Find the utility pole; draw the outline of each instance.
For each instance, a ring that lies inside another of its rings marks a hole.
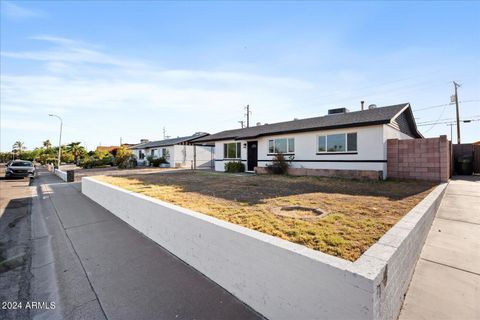
[[[245,107],[246,111],[246,127],[249,128],[249,120],[251,112],[249,108],[249,105],[248,105]]]
[[[244,128],[244,121],[243,120],[241,121],[237,121],[241,124],[241,128]]]
[[[455,97],[454,95],[456,107],[456,114],[457,132],[457,144],[460,144],[461,142],[460,134],[460,130],[459,111],[459,106],[458,99],[457,88],[460,87],[460,84],[459,84],[454,81],[453,81],[455,92]]]
[[[166,129],[167,128],[163,127],[163,138],[164,140],[168,138],[170,137],[166,135]]]

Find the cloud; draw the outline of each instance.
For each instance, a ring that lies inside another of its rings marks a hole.
[[[18,118],[8,118],[2,117],[1,121],[2,129],[6,129],[24,132],[26,131],[35,132],[58,132],[58,128],[52,126],[45,122],[33,120],[26,120]]]
[[[245,104],[256,102],[260,104],[280,104],[293,92],[302,92],[316,89],[310,82],[286,77],[275,77],[238,72],[194,70],[163,69],[151,63],[119,57],[98,50],[87,44],[69,39],[50,36],[38,36],[33,39],[52,44],[49,48],[37,51],[1,52],[2,56],[8,58],[40,61],[45,71],[42,75],[34,74],[20,75],[6,74],[2,76],[2,104],[25,108],[46,110],[50,108],[79,111],[98,108],[110,110],[129,110],[133,107],[145,110],[200,110],[206,112],[215,112],[233,106],[240,108]]]
[[[2,13],[6,15],[5,16],[16,19],[32,18],[43,17],[45,16],[45,12],[38,10],[28,9],[24,7],[10,1],[2,1],[1,4],[2,9]]]

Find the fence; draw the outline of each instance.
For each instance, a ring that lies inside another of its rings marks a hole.
[[[390,178],[427,180],[447,182],[451,175],[451,145],[446,136],[441,136],[437,138],[417,139],[400,140],[396,139],[391,139],[387,140],[387,176]]]
[[[452,150],[453,154],[452,161],[452,170],[455,171],[458,169],[455,165],[458,159],[467,156],[472,156],[473,165],[473,173],[480,173],[480,145],[476,144],[454,144]],[[456,172],[454,173],[458,174],[461,172]]]

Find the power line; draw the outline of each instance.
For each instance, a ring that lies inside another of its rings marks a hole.
[[[436,121],[438,122],[440,120],[444,113],[447,106],[446,104],[443,108],[441,113]],[[437,125],[437,123],[433,123],[435,124],[432,124],[430,128],[429,128],[423,133],[426,133],[430,131],[432,129]]]
[[[435,122],[442,121],[453,121],[457,118],[442,118],[444,119],[434,120],[430,120],[419,122],[417,122],[417,126],[422,125],[426,125],[431,124]],[[470,115],[472,116],[467,116],[468,119],[473,119],[480,118],[480,115]]]
[[[473,119],[469,118],[467,119],[461,119],[460,122],[466,123],[471,122],[475,122],[480,121],[480,119]],[[452,123],[454,124],[457,122],[455,121],[440,121],[434,124],[448,124]],[[416,125],[419,126],[427,126],[432,124],[419,124],[421,125]]]
[[[452,101],[451,103],[435,105],[431,106],[424,107],[419,109],[414,109],[413,111],[417,112],[419,111],[428,110],[430,109],[442,107],[450,105],[454,105],[454,103]],[[459,103],[464,103],[479,102],[480,100],[480,99],[471,99],[473,100],[469,100],[459,101]]]

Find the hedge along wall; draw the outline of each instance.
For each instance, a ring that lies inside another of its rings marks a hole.
[[[387,177],[391,178],[429,180],[434,181],[447,182],[451,175],[451,145],[446,136],[443,135],[437,138],[413,139],[404,140],[392,139],[387,139]]]
[[[110,185],[90,177],[82,179],[82,193],[217,283],[238,298],[269,319],[363,319],[384,320],[397,318],[416,263],[447,184],[440,185],[404,217],[376,243],[353,263],[315,250],[184,208]]]

